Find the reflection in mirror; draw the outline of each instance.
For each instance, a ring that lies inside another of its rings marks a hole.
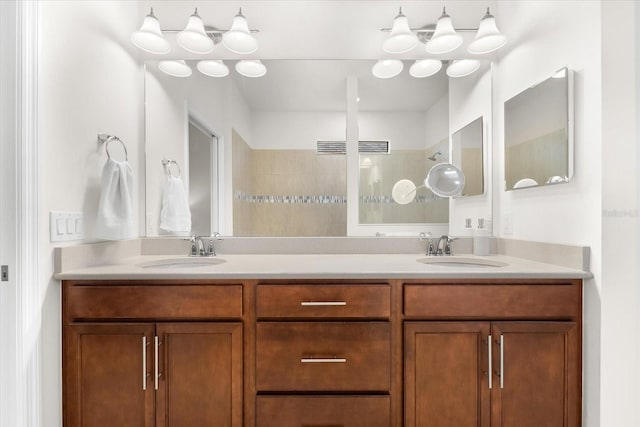
[[[331,150],[332,144],[322,144],[327,141],[344,145],[346,124],[346,77],[352,64],[348,61],[283,61],[264,61],[269,71],[265,77],[254,79],[237,76],[234,81],[238,89],[234,97],[244,102],[249,124],[247,132],[234,129],[232,137],[233,179],[233,236],[345,236],[347,227],[346,182],[346,157],[344,149]]]
[[[452,163],[460,168],[465,178],[465,185],[460,196],[469,196],[480,195],[484,193],[483,158],[483,118],[480,117],[456,132],[452,136]]]
[[[505,177],[507,190],[567,182],[573,177],[573,159],[572,106],[572,72],[565,67],[546,80],[529,88],[505,102]]]
[[[432,223],[447,224],[449,219],[448,200],[436,196],[426,188],[419,188],[411,198],[401,198],[405,203],[393,202],[393,186],[402,179],[422,184],[429,169],[438,163],[448,161],[449,152],[448,135],[448,117],[449,111],[448,78],[442,69],[437,75],[422,79],[412,77],[406,72],[392,79],[377,79],[368,72],[358,76],[358,93],[360,100],[358,106],[358,127],[360,140],[389,141],[389,152],[379,153],[360,151],[359,160],[360,167],[359,180],[359,224],[425,224]]]

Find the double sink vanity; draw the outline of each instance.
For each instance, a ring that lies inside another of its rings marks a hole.
[[[155,251],[153,238],[114,243],[121,246],[110,253],[107,243],[58,249],[58,277],[63,285],[63,386],[65,426],[198,426],[261,427],[568,426],[581,426],[582,304],[582,279],[591,276],[578,265],[561,266],[510,256],[499,242],[497,254],[485,257],[466,255],[430,257],[415,253],[329,253],[306,242],[307,254],[297,248],[261,254],[258,246],[242,254],[223,248],[217,257],[189,257],[171,249]],[[92,253],[103,257],[98,266]],[[82,265],[77,258],[93,259]]]

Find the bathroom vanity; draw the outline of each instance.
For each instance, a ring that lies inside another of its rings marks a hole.
[[[64,426],[130,426],[329,427],[514,426],[581,426],[582,280],[588,273],[536,263],[518,265],[515,258],[504,271],[430,266],[415,262],[415,255],[316,255],[306,274],[297,271],[302,255],[227,255],[224,265],[150,272],[130,263],[63,273],[63,381]],[[407,264],[404,273],[398,270],[402,259]],[[355,274],[373,266],[379,266],[372,272]]]

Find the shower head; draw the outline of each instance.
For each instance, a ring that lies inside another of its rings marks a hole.
[[[436,161],[437,157],[441,156],[443,154],[439,151],[438,151],[433,154],[433,155],[428,157],[428,159],[432,161]]]

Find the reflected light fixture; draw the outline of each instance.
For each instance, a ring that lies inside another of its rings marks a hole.
[[[222,44],[231,52],[239,54],[249,54],[255,52],[258,48],[257,40],[252,36],[247,21],[240,8],[239,13],[235,16],[230,30],[226,32],[222,35]]]
[[[375,77],[383,79],[391,78],[396,76],[402,72],[404,66],[402,61],[397,59],[384,59],[376,62],[372,68],[372,73]]]
[[[473,59],[460,59],[458,60],[454,60],[448,67],[446,72],[449,77],[455,78],[464,77],[474,73],[480,68],[480,61]]]
[[[259,60],[241,60],[236,63],[235,68],[238,73],[243,76],[251,78],[255,78],[264,76],[266,74],[267,70],[264,64]]]
[[[216,77],[218,78],[227,76],[229,73],[229,69],[225,63],[221,60],[202,60],[197,63],[197,69],[203,74],[212,77]]]
[[[209,37],[205,31],[204,25],[202,20],[198,14],[196,8],[193,14],[189,18],[187,25],[184,30],[177,34],[176,39],[177,43],[184,49],[192,53],[203,54],[210,53],[214,48],[214,41]]]
[[[416,78],[425,78],[433,75],[437,73],[442,67],[442,61],[435,59],[424,59],[420,60],[416,60],[411,66],[409,71],[410,75]]]
[[[390,36],[382,43],[382,48],[385,52],[392,53],[405,53],[415,48],[419,42],[418,38],[410,29],[407,18],[402,12],[402,8],[400,8],[397,16],[395,17]]]
[[[135,46],[144,51],[155,54],[164,54],[170,52],[170,46],[168,42],[164,37],[161,31],[159,22],[153,12],[153,8],[151,8],[150,13],[145,16],[143,23],[139,30],[134,32],[131,37],[131,41]]]
[[[188,77],[192,75],[192,71],[190,67],[186,63],[184,60],[164,60],[159,62],[158,66],[160,70],[167,74],[171,76],[178,77]]]
[[[490,14],[489,8],[487,8],[487,12],[481,21],[475,38],[468,47],[468,51],[473,54],[486,54],[497,50],[506,44],[507,40],[505,35],[501,34],[497,27],[494,16]]]
[[[451,52],[458,48],[463,42],[462,36],[455,31],[450,16],[446,13],[446,9],[443,7],[443,12],[437,22],[435,31],[431,39],[426,42],[426,51],[433,54],[442,54]]]

